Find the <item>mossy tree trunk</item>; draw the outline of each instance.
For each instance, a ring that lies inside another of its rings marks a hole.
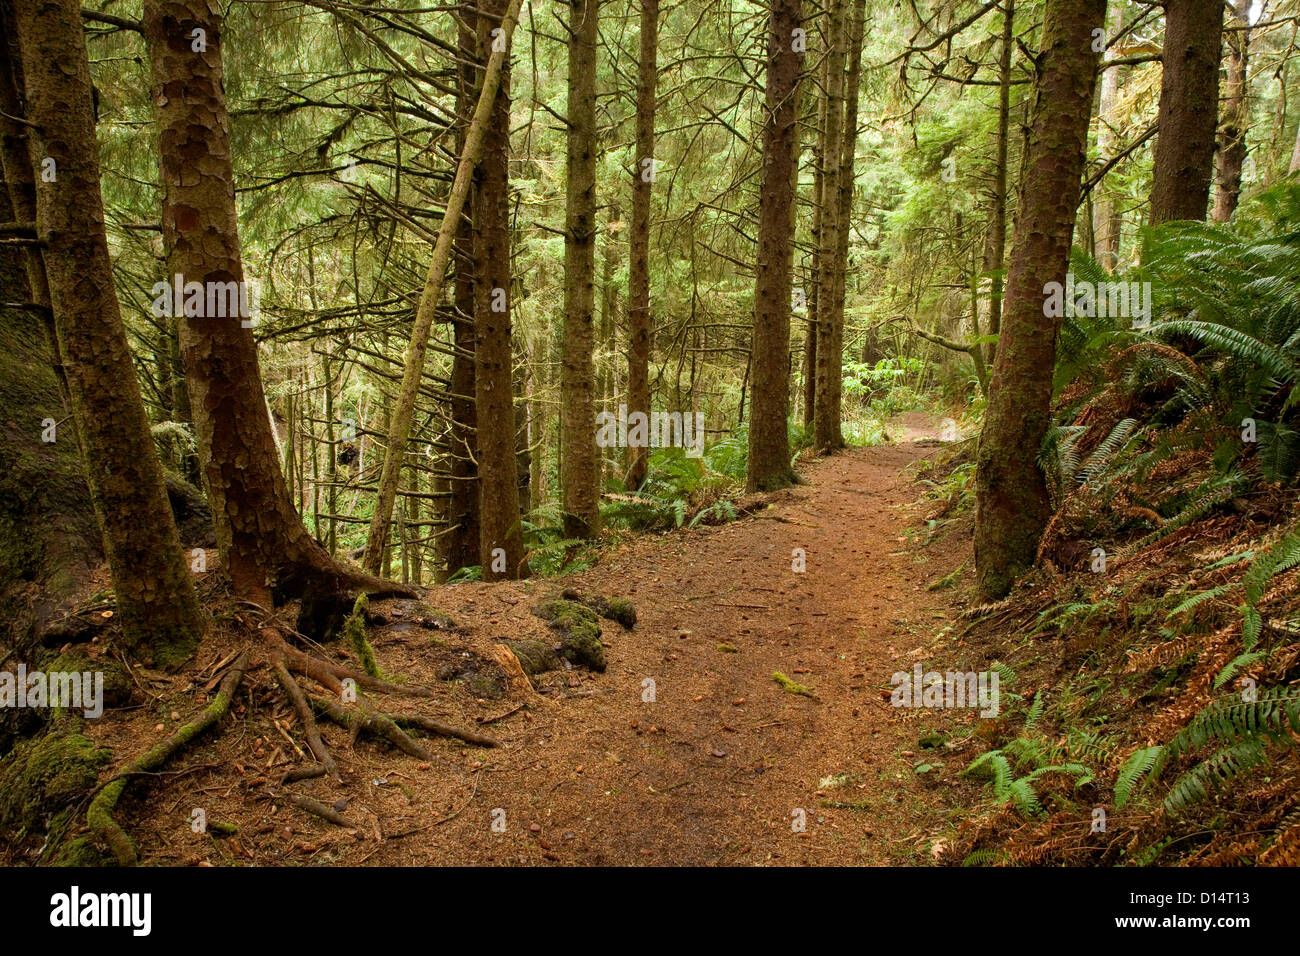
[[[66,366],[72,408],[85,452],[89,489],[102,530],[125,644],[162,666],[176,666],[191,654],[205,626],[166,496],[163,474],[151,435],[114,286],[106,235],[88,58],[81,23],[80,5],[73,0],[14,0],[16,31],[22,60],[28,120],[34,125],[29,149],[35,185],[35,211],[60,349]],[[76,443],[69,429],[59,440]]]
[[[474,200],[475,256],[478,268],[475,284],[475,390],[476,394],[480,539],[479,558],[484,580],[515,578],[525,574],[516,454],[516,427],[513,399],[513,355],[511,335],[511,242],[509,218],[509,158],[510,130],[509,55],[508,49],[499,87],[486,126]],[[486,66],[494,35],[507,8],[507,0],[481,0],[477,30],[481,62]]]
[[[33,305],[21,248],[8,243],[0,246],[0,405],[5,411],[0,417],[0,644],[23,652],[88,578],[103,556],[101,535],[90,500],[77,443],[70,439],[71,422],[66,423],[64,440],[42,442],[43,422],[68,418],[42,327],[26,304]],[[0,184],[0,222],[13,217],[7,182]]]
[[[980,595],[988,601],[1005,595],[1019,576],[1033,565],[1050,509],[1045,480],[1036,463],[1039,447],[1049,425],[1058,320],[1044,315],[1044,289],[1047,282],[1064,282],[1078,203],[1098,57],[1092,50],[1092,32],[1101,26],[1106,0],[1048,0],[1027,152],[1008,276],[1002,329],[977,458],[975,553]]]
[[[568,63],[566,209],[565,246],[565,302],[561,388],[562,456],[562,482],[565,537],[588,538],[599,532],[599,460],[595,437],[593,332],[596,217],[596,99],[598,0],[570,0]]]

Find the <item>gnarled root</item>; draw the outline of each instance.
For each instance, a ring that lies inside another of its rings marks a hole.
[[[87,822],[91,830],[107,843],[120,865],[131,866],[139,861],[134,843],[111,814],[134,776],[157,771],[177,752],[198,736],[221,720],[229,710],[234,694],[245,674],[249,663],[249,653],[245,649],[238,657],[221,682],[218,693],[197,720],[183,726],[165,740],[151,748],[126,766],[102,787],[91,803],[87,812]]]

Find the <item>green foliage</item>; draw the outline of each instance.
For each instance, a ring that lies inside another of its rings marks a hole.
[[[963,773],[990,780],[996,801],[1003,803],[1011,802],[1025,817],[1036,817],[1043,811],[1033,782],[1048,773],[1063,773],[1074,777],[1076,786],[1086,783],[1092,779],[1092,772],[1079,763],[1054,764],[1038,766],[1026,775],[1017,778],[1007,755],[1011,754],[1019,762],[1038,763],[1043,757],[1044,751],[1039,743],[1024,737],[1012,743],[1018,746],[988,751],[976,758]]]
[[[1178,813],[1206,799],[1212,790],[1220,788],[1229,781],[1248,770],[1266,762],[1267,756],[1263,742],[1253,739],[1246,739],[1221,749],[1183,774],[1171,787],[1163,802],[1165,809],[1171,813]]]
[[[1138,783],[1155,767],[1163,749],[1161,744],[1138,749],[1125,762],[1118,774],[1114,790],[1116,806],[1121,808],[1129,802]]]
[[[1164,806],[1171,813],[1181,812],[1206,799],[1211,793],[1247,771],[1268,761],[1267,743],[1293,746],[1291,734],[1300,733],[1300,690],[1283,687],[1261,690],[1252,702],[1235,696],[1213,702],[1157,752],[1151,771],[1153,779],[1180,756],[1203,748],[1212,743],[1220,746],[1213,754],[1197,763],[1175,781],[1164,799]]]
[[[606,526],[634,530],[661,530],[681,527],[688,524],[688,516],[694,510],[688,526],[734,520],[738,511],[728,496],[739,494],[745,479],[748,462],[748,429],[743,423],[734,434],[705,448],[700,458],[688,457],[682,448],[655,449],[650,453],[646,478],[639,489],[631,492],[620,478],[609,481],[600,509]],[[702,499],[709,502],[696,510],[695,505]]]

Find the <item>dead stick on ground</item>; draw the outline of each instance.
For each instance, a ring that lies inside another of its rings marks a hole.
[[[172,756],[199,735],[220,721],[229,710],[234,694],[247,670],[249,659],[248,651],[243,651],[222,681],[216,697],[196,720],[179,728],[176,732],[124,767],[93,799],[87,812],[87,822],[90,829],[107,843],[120,865],[130,866],[138,862],[137,851],[130,837],[111,815],[124,791],[135,775],[156,771]]]

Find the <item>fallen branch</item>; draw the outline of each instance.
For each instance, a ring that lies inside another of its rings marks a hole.
[[[285,799],[293,805],[338,826],[350,829],[360,829],[357,825],[348,820],[332,808],[311,798],[297,794],[286,794]]]

